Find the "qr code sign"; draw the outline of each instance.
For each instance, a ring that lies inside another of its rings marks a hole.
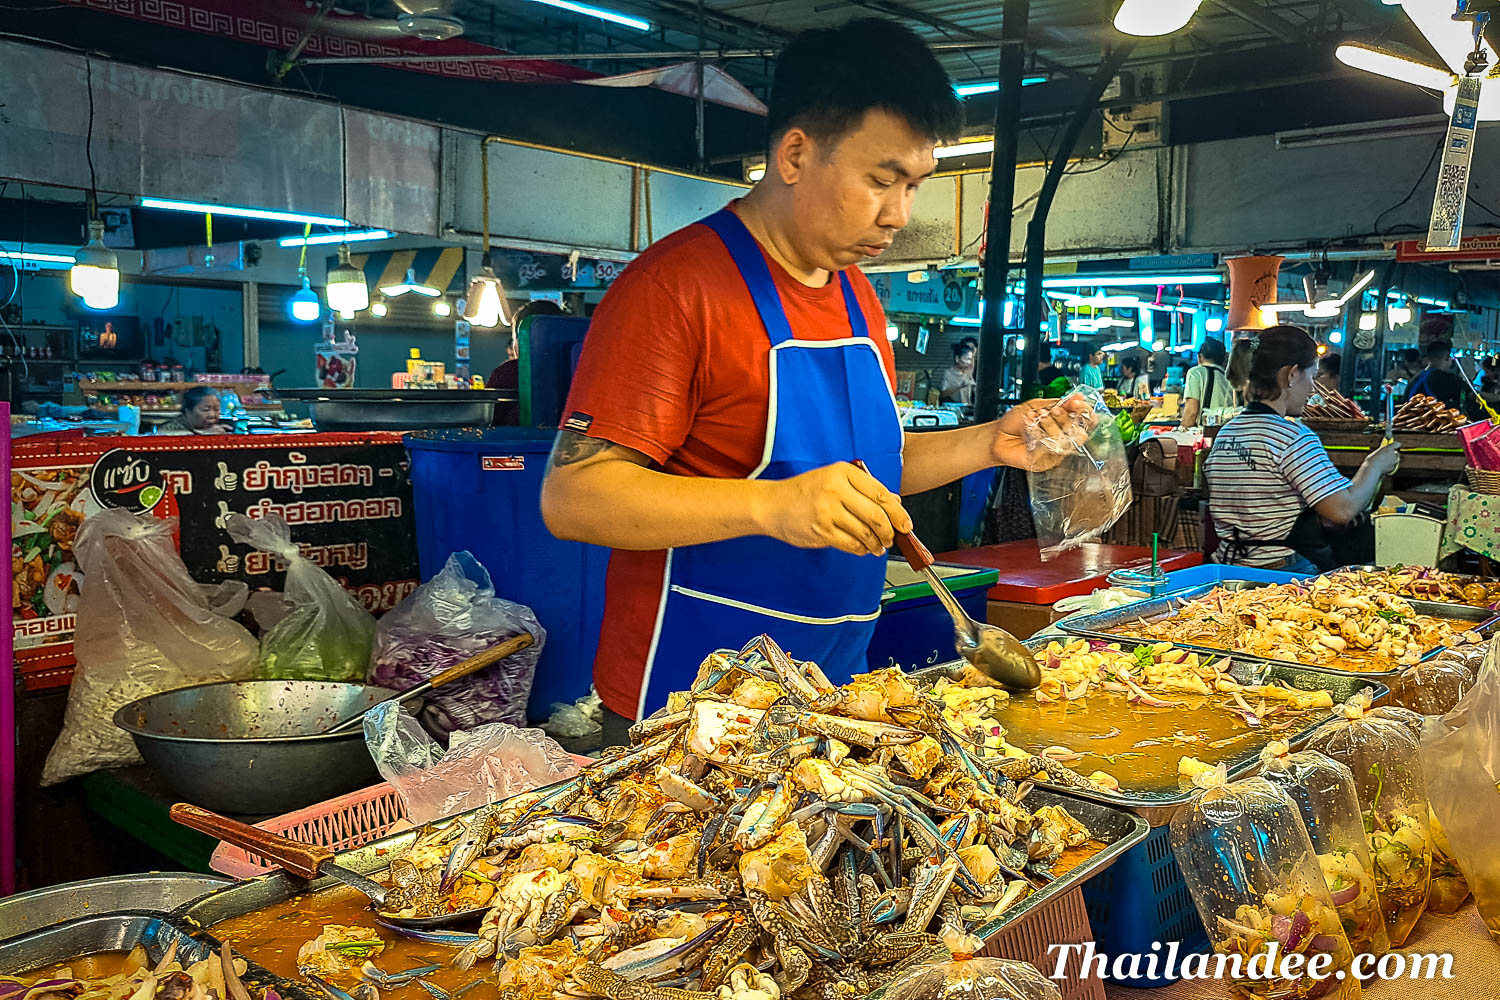
[[[1433,231],[1451,232],[1459,228],[1466,196],[1469,167],[1467,163],[1446,163],[1441,166],[1430,225]]]

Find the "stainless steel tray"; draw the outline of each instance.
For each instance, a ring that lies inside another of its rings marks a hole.
[[[1120,625],[1140,619],[1155,619],[1165,617],[1190,602],[1206,595],[1223,584],[1206,584],[1090,614],[1073,616],[1058,622],[1057,627],[1070,634],[1111,641],[1140,643],[1158,641],[1119,634],[1110,630]],[[1419,614],[1472,622],[1479,631],[1488,632],[1500,621],[1500,615],[1489,609],[1462,605],[1411,600],[1410,605]],[[1265,662],[1305,671],[1359,678],[1389,679],[1399,673],[1401,668],[1383,671],[1342,670],[1332,665],[1307,664],[1290,660],[1264,658]],[[1176,647],[1207,653],[1261,660],[1246,653],[1202,644],[1179,642]],[[1234,590],[1254,589],[1268,584],[1252,581],[1239,581]],[[1445,647],[1437,646],[1424,651],[1423,660],[1436,656]]]
[[[168,911],[183,905],[211,891],[231,884],[232,880],[220,876],[171,872],[122,875],[46,887],[0,900],[0,941],[86,915],[101,915],[121,911]]]
[[[1243,684],[1261,684],[1276,681],[1301,690],[1327,690],[1337,705],[1362,690],[1369,690],[1372,699],[1378,700],[1390,692],[1387,686],[1369,675],[1332,674],[1299,666],[1231,655],[1230,675]],[[1043,781],[1037,785],[1074,798],[1100,803],[1125,810],[1145,820],[1151,828],[1164,826],[1189,800],[1194,792],[1187,789],[1151,791],[1126,790],[1116,793],[1100,790],[1072,788]],[[1284,739],[1295,749],[1304,745],[1316,731],[1334,720],[1331,711],[1328,715],[1312,720],[1300,730],[1266,734],[1266,744],[1273,739]],[[1257,766],[1261,745],[1243,751],[1235,757],[1216,762],[1224,762],[1230,778],[1243,777]],[[1131,648],[1153,641],[1120,636],[1106,636],[1109,640]],[[1055,636],[1022,640],[1023,645],[1035,649],[1055,640]]]
[[[986,940],[1006,926],[1063,895],[1109,867],[1119,856],[1149,835],[1149,824],[1117,803],[1081,798],[1063,791],[1037,787],[1025,801],[1033,808],[1045,805],[1061,805],[1087,826],[1093,836],[1106,845],[1101,851],[975,932]],[[308,893],[315,893],[340,886],[335,880],[324,878],[310,882],[279,871],[218,890],[178,910],[174,917],[185,925],[211,937],[214,924]],[[370,875],[384,870],[392,857],[411,843],[417,832],[410,829],[338,855],[338,863],[361,874]],[[472,813],[463,813],[454,819],[464,819]]]
[[[129,951],[138,944],[143,945],[151,962],[159,961],[175,941],[179,961],[185,966],[216,955],[221,943],[206,934],[195,933],[169,915],[147,909],[86,916],[37,930],[0,942],[0,975],[19,975],[93,954]],[[276,990],[284,1000],[321,1000],[303,987],[274,975],[244,955],[248,970],[242,978],[255,997],[268,987]]]

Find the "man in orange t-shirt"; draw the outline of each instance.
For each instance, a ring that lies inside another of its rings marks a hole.
[[[770,151],[765,177],[744,199],[654,244],[624,271],[592,318],[542,492],[542,513],[554,535],[611,547],[605,611],[593,676],[606,711],[605,747],[622,743],[629,722],[662,708],[669,693],[689,687],[705,654],[768,634],[795,658],[817,662],[835,683],[860,670],[879,609],[889,545],[912,524],[899,500],[996,464],[1038,469],[1058,460],[1054,452],[1029,453],[1021,438],[1028,422],[1055,437],[1078,437],[1090,420],[1082,402],[1024,404],[991,424],[905,437],[891,393],[895,366],[881,306],[857,264],[877,257],[908,222],[917,187],[936,170],[935,144],[959,134],[963,115],[947,76],[919,37],[890,21],[868,19],[800,35],[779,55],[769,110]]]

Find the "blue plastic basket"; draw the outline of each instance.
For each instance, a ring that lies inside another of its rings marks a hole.
[[[1083,895],[1098,954],[1110,957],[1121,954],[1160,955],[1159,970],[1165,963],[1168,942],[1179,941],[1179,956],[1208,951],[1208,939],[1199,915],[1171,849],[1168,826],[1154,827],[1147,838],[1122,855],[1114,864],[1084,884]],[[1172,982],[1177,978],[1140,978],[1116,981],[1118,985],[1136,987],[1162,986]],[[1152,943],[1160,943],[1160,950],[1153,952]]]

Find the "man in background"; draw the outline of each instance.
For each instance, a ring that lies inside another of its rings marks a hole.
[[[1411,380],[1404,397],[1404,401],[1419,395],[1425,395],[1435,398],[1444,405],[1470,413],[1473,408],[1474,395],[1467,382],[1462,375],[1454,371],[1454,362],[1451,356],[1452,344],[1446,341],[1431,341],[1424,350],[1426,366],[1421,373]]]
[[[1235,392],[1224,370],[1227,360],[1227,352],[1222,342],[1214,339],[1205,339],[1199,350],[1198,363],[1187,372],[1185,379],[1180,426],[1185,429],[1200,426],[1206,411],[1214,411],[1216,415],[1235,407]]]
[[[1102,390],[1104,385],[1102,367],[1104,359],[1104,352],[1100,350],[1094,350],[1087,357],[1080,374],[1080,384]]]

